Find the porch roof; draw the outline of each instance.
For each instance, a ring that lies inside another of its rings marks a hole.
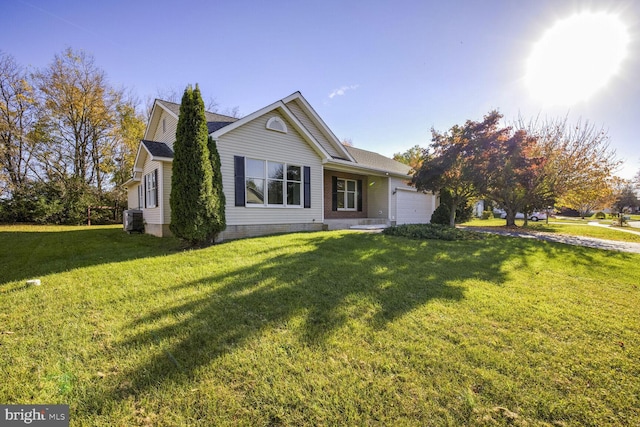
[[[346,148],[349,153],[354,159],[355,163],[347,160],[334,158],[330,159],[325,162],[329,169],[334,169],[346,171],[350,171],[357,170],[358,172],[379,175],[383,175],[387,176],[391,175],[403,178],[411,177],[410,172],[411,168],[409,166],[377,153],[348,146]]]

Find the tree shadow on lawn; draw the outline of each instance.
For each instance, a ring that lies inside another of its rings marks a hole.
[[[108,400],[118,400],[141,393],[166,381],[181,383],[193,379],[198,369],[225,355],[240,349],[251,340],[267,332],[281,328],[294,330],[302,345],[323,347],[332,334],[352,320],[363,322],[371,328],[380,329],[409,312],[434,300],[457,302],[464,298],[465,280],[475,279],[501,285],[509,278],[502,267],[505,262],[539,252],[539,246],[502,238],[463,242],[415,241],[402,238],[356,233],[339,235],[318,233],[316,237],[300,239],[303,245],[313,244],[313,250],[297,251],[281,251],[248,269],[239,268],[223,273],[212,272],[205,278],[158,289],[157,299],[168,301],[162,308],[142,313],[126,327],[128,338],[118,344],[120,354],[132,354],[131,360],[141,359],[137,353],[155,348],[155,355],[117,375],[110,387],[95,389],[95,399],[87,399],[87,412],[100,410],[92,406]],[[553,244],[544,245],[550,256],[564,256],[572,249]],[[287,322],[297,316],[304,316],[303,326],[290,326]],[[184,290],[197,297],[188,299],[179,297]],[[209,255],[205,248],[202,252],[203,263]],[[357,306],[364,301],[370,306]]]
[[[151,235],[127,234],[120,228],[107,228],[98,226],[77,230],[49,231],[10,231],[0,230],[0,293],[5,290],[1,286],[14,281],[22,281],[80,268],[113,263],[142,258],[153,257],[175,252],[181,250],[181,243],[176,239],[160,239]],[[23,287],[9,289],[15,292]]]

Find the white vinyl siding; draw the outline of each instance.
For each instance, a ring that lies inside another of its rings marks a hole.
[[[141,185],[137,184],[131,184],[127,189],[127,195],[128,209],[140,209],[142,205],[139,205],[138,194]]]
[[[293,114],[305,127],[309,132],[331,156],[338,157],[344,157],[345,155],[338,152],[338,151],[310,118],[305,114],[296,101],[292,101],[286,104],[287,107]]]
[[[323,190],[322,165],[320,158],[307,142],[284,117],[277,112],[273,111],[221,136],[217,143],[218,150],[220,155],[224,189],[226,200],[226,217],[228,225],[271,224],[306,223],[321,223],[323,219],[322,212],[322,194]],[[233,203],[235,197],[234,190],[234,156],[241,156],[247,159],[257,159],[304,167],[309,165],[311,173],[311,208],[291,209],[279,209],[267,206],[236,207]],[[274,132],[266,129],[266,121],[276,114],[286,123],[289,133]]]
[[[162,162],[161,177],[159,175],[159,181],[161,181],[161,191],[159,191],[160,199],[163,208],[164,224],[169,224],[171,219],[170,201],[171,185],[172,167],[172,163],[166,163]]]
[[[150,139],[154,141],[166,143],[172,150],[173,148],[173,144],[175,141],[177,126],[177,119],[162,109],[162,113],[160,117],[154,133],[150,135]],[[164,122],[164,132],[163,129],[163,120]]]

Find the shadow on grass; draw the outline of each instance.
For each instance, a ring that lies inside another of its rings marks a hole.
[[[10,282],[26,280],[80,268],[162,255],[180,250],[182,244],[176,239],[160,239],[152,236],[136,234],[129,235],[120,228],[108,227],[91,227],[79,228],[60,227],[55,231],[39,231],[57,228],[33,226],[32,231],[13,231],[19,227],[3,226],[0,231],[0,293],[4,290],[1,286]],[[11,291],[21,289],[13,287]],[[20,229],[29,228],[21,225]]]
[[[502,267],[506,261],[525,260],[532,253],[540,252],[540,246],[523,241],[498,237],[466,242],[417,241],[380,235],[360,234],[319,234],[299,239],[305,250],[279,250],[248,269],[231,269],[222,274],[212,270],[207,277],[157,290],[157,298],[168,301],[159,308],[143,312],[125,328],[130,331],[127,339],[118,344],[121,353],[132,354],[133,360],[142,349],[156,348],[155,356],[145,358],[143,363],[120,373],[110,390],[96,388],[92,404],[83,411],[99,411],[100,403],[140,394],[167,381],[179,384],[193,379],[201,367],[209,365],[220,357],[238,350],[262,334],[281,328],[293,330],[297,335],[301,345],[323,347],[334,333],[351,321],[361,322],[373,329],[380,329],[402,316],[435,300],[457,302],[464,298],[466,280],[473,279],[485,281],[500,286],[508,279]],[[588,249],[541,243],[549,257],[573,257],[571,262],[588,263]],[[187,301],[171,297],[184,292],[198,296]],[[300,326],[291,326],[287,323],[295,317],[304,319]],[[207,259],[209,248],[202,251],[203,263]]]

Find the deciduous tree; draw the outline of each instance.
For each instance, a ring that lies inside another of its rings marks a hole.
[[[515,216],[517,212],[529,210],[543,198],[543,169],[544,161],[538,156],[534,155],[535,151],[536,138],[531,136],[524,130],[518,130],[514,132],[511,128],[504,128],[498,137],[487,141],[488,143],[483,149],[483,153],[486,158],[484,173],[486,177],[486,185],[484,194],[499,205],[506,213],[506,226],[515,226]]]
[[[115,153],[112,134],[117,121],[117,109],[123,94],[108,85],[104,72],[96,66],[93,57],[81,51],[75,53],[70,47],[61,54],[55,55],[54,60],[49,67],[36,73],[35,78],[42,107],[40,118],[40,125],[48,140],[44,150],[39,151],[41,163],[49,179],[79,179],[88,184],[96,187],[100,194],[108,182]]]
[[[4,190],[9,194],[21,190],[26,183],[32,163],[34,142],[32,132],[36,119],[37,108],[34,96],[34,91],[25,69],[16,63],[13,57],[0,51],[0,181],[2,185],[0,189],[0,195]]]
[[[418,145],[415,145],[403,153],[395,153],[392,158],[397,161],[405,164],[411,167],[411,173],[414,173],[419,170],[423,163],[426,155],[425,150]]]
[[[136,111],[136,102],[122,90],[117,90],[110,86],[103,71],[96,66],[91,55],[66,49],[48,66],[31,74],[15,63],[9,55],[0,54],[0,182],[6,184],[1,220],[76,223],[86,220],[87,205],[115,205],[126,200],[118,185],[124,182],[130,174],[135,150],[144,129],[144,122]]]
[[[462,126],[455,125],[446,133],[440,133],[432,129],[432,143],[421,166],[414,176],[413,181],[418,189],[438,192],[444,189],[448,190],[451,197],[450,216],[449,225],[454,227],[457,208],[463,203],[470,199],[483,193],[485,182],[486,158],[482,150],[489,145],[488,141],[499,137],[504,132],[497,127],[502,116],[496,111],[492,111],[480,122],[468,121]]]
[[[629,212],[633,208],[638,206],[639,204],[632,181],[621,179],[616,177],[613,181],[614,192],[612,210],[618,214],[619,221],[619,225],[622,226],[624,222],[624,214]]]
[[[571,124],[567,117],[560,119],[543,120],[537,119],[526,122],[520,118],[515,127],[526,131],[537,139],[536,152],[545,160],[544,173],[544,183],[550,191],[550,200],[555,200],[556,204],[578,210],[583,215],[606,200],[610,189],[608,181],[620,163],[616,158],[615,151],[610,148],[610,140],[607,132],[587,121],[578,120],[576,124]]]

